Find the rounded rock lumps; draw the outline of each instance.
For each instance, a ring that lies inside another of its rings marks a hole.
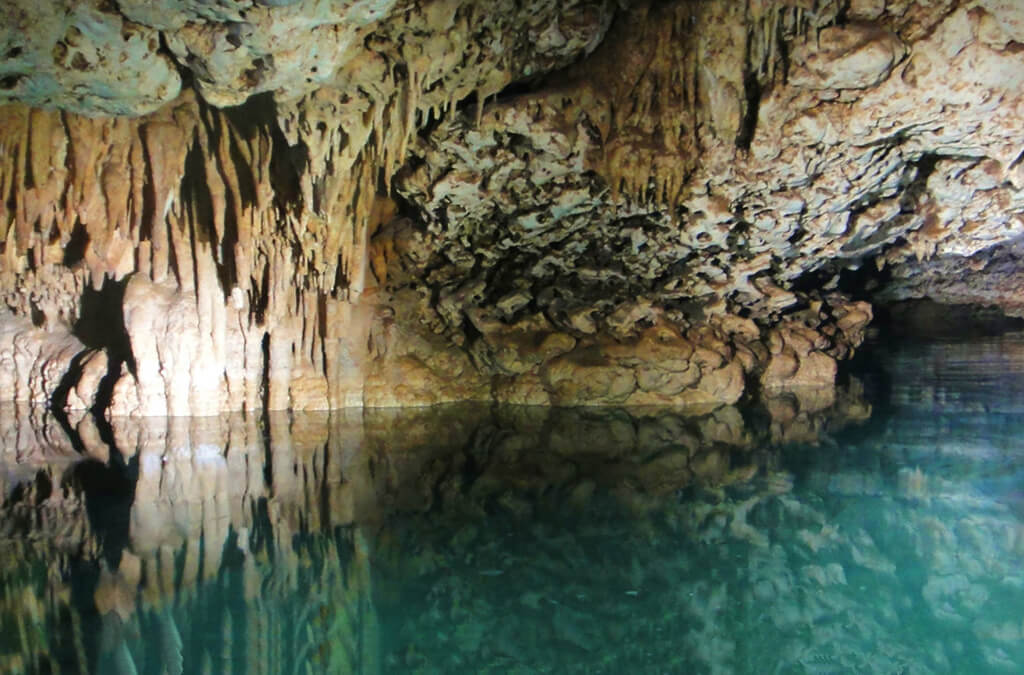
[[[176,63],[160,47],[160,33],[155,29],[132,22],[97,2],[74,2],[70,0],[40,3],[29,0],[12,0],[0,8],[0,44],[6,45],[4,53],[0,54],[0,103],[17,100],[36,107],[57,108],[88,115],[138,116],[152,112],[177,98],[183,86]]]

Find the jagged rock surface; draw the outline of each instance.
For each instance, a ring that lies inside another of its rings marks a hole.
[[[975,255],[1024,231],[1021,12],[1012,2],[900,2],[728,3],[502,2],[483,12],[472,2],[238,2],[78,3],[65,8],[10,4],[0,57],[3,97],[60,111],[11,104],[0,110],[0,283],[8,309],[50,334],[78,336],[83,349],[63,362],[93,364],[80,387],[67,380],[55,404],[70,408],[104,405],[114,414],[153,415],[434,403],[465,399],[558,404],[719,404],[735,402],[754,383],[764,394],[831,385],[837,363],[858,346],[872,311],[836,290],[842,268],[868,265],[913,271],[918,260]],[[85,349],[103,349],[108,373],[86,356]],[[139,115],[96,119],[75,113]],[[38,29],[16,29],[38,15]]]
[[[881,298],[888,301],[913,300],[925,298],[937,299],[947,304],[967,304],[985,307],[998,307],[1008,316],[1024,317],[1024,277],[1021,272],[1024,255],[1024,240],[1017,238],[1008,242],[987,248],[966,257],[953,254],[942,255],[918,261],[909,261],[894,268],[890,278],[880,294]]]
[[[633,13],[631,29],[612,33],[593,57],[549,88],[488,107],[478,127],[456,118],[445,123],[412,151],[423,160],[399,180],[399,190],[421,209],[445,269],[431,271],[436,285],[474,273],[486,281],[476,294],[497,303],[503,296],[526,308],[528,298],[571,321],[582,313],[589,319],[614,311],[614,299],[644,296],[670,306],[701,299],[702,309],[750,308],[757,317],[784,309],[798,300],[780,290],[813,270],[858,264],[877,256],[880,265],[938,253],[968,254],[1018,234],[1024,225],[1017,172],[1022,128],[1013,110],[1021,101],[1011,72],[1019,72],[1020,56],[986,29],[996,18],[981,9],[956,9],[921,37],[919,27],[880,24],[822,28],[794,9],[776,8],[762,17],[772,29],[750,24],[734,42],[718,40],[719,48],[677,47],[688,34],[708,35],[743,22],[743,12],[713,3],[700,9],[681,3]],[[594,72],[611,63],[620,64],[626,92]],[[813,54],[816,70],[847,82],[810,77],[807,62]],[[737,83],[747,75],[757,78],[744,100]],[[733,74],[729,86],[700,83],[709,70],[719,81]],[[866,79],[862,71],[874,62],[877,73]],[[641,62],[633,75],[627,69],[633,59]]]

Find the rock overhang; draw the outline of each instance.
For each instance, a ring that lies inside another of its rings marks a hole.
[[[481,7],[452,0],[404,4],[381,2],[98,2],[38,9],[14,2],[7,11],[46,19],[22,36],[9,27],[0,64],[7,97],[82,113],[141,117],[89,119],[10,105],[5,110],[4,223],[4,285],[8,308],[47,327],[79,320],[82,283],[159,287],[126,295],[125,319],[154,292],[178,321],[126,325],[137,370],[111,374],[127,384],[113,391],[124,411],[192,410],[418,403],[487,397],[534,403],[733,401],[754,382],[764,391],[830,383],[836,362],[858,345],[871,310],[853,302],[840,270],[864,265],[905,271],[933,257],[955,261],[1014,239],[1024,227],[1021,182],[1020,10],[1008,2],[944,3],[941,11],[916,3],[531,3]],[[684,369],[662,368],[663,341],[707,348]],[[151,341],[152,332],[180,336],[177,348]],[[901,283],[902,296],[943,286]]]

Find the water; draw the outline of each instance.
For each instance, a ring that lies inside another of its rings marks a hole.
[[[758,409],[725,408],[698,416],[663,410],[548,410],[457,406],[440,409],[249,418],[116,421],[110,428],[90,418],[61,422],[39,412],[0,408],[0,672],[195,673],[1015,673],[1024,670],[1024,427],[1024,338],[1005,338],[874,349],[873,367],[834,400],[821,396],[784,397]]]

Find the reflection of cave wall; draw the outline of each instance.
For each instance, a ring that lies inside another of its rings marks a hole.
[[[969,451],[955,458],[928,456],[903,419],[880,444],[825,456],[815,450],[800,484],[756,484],[690,496],[681,503],[637,504],[629,516],[594,499],[584,508],[552,508],[535,499],[536,512],[525,514],[512,506],[486,517],[462,515],[440,524],[435,517],[401,522],[386,541],[379,573],[403,580],[405,594],[377,605],[382,615],[396,616],[388,657],[394,672],[417,668],[545,667],[557,662],[562,672],[624,671],[637,669],[746,673],[775,672],[932,672],[1013,671],[1024,653],[1017,605],[1021,600],[1021,577],[1013,569],[1024,539],[1019,512],[1007,509],[1004,495],[993,495],[972,471],[987,472],[984,458]],[[942,470],[894,469],[905,446],[884,447],[898,439],[919,450],[915,462],[941,461]],[[941,446],[944,452],[969,436],[957,434]]]
[[[380,668],[374,574],[374,538],[388,539],[389,523],[410,515],[521,512],[530,495],[545,495],[553,508],[583,507],[592,495],[611,492],[623,504],[640,507],[687,488],[742,483],[773,465],[774,455],[763,447],[771,441],[811,438],[864,416],[863,402],[853,392],[830,410],[792,410],[790,416],[748,415],[728,406],[695,418],[664,410],[509,408],[464,405],[429,409],[270,414],[263,423],[253,416],[112,419],[109,437],[93,433],[97,423],[87,416],[70,436],[52,415],[37,408],[0,406],[0,579],[0,620],[9,627],[0,643],[0,667],[7,669],[17,659],[38,671],[69,662],[97,672],[147,671],[154,663],[179,665],[190,673],[206,664],[219,673],[233,660],[277,672],[299,663],[324,672],[375,672]]]
[[[769,656],[785,668],[825,663],[859,671],[881,662],[889,671],[911,661],[948,671],[977,658],[994,668],[1020,655],[1019,581],[1011,566],[1021,548],[1020,504],[1012,476],[992,476],[988,462],[994,455],[1017,463],[1018,421],[1005,415],[994,437],[991,416],[970,413],[970,401],[944,415],[930,401],[874,425],[854,391],[831,410],[808,412],[794,403],[757,412],[727,407],[694,418],[663,409],[567,409],[477,406],[269,415],[266,427],[251,417],[113,420],[115,444],[84,459],[47,416],[0,408],[2,439],[0,524],[0,619],[5,623],[0,658],[26,658],[39,671],[57,662],[105,672],[180,663],[186,673],[206,666],[219,673],[231,659],[255,671],[303,666],[328,672],[400,672],[430,664],[444,670],[547,664],[570,655],[569,671],[647,662],[758,673]],[[908,615],[919,625],[913,654],[904,639]],[[945,629],[968,636],[959,650],[939,637]],[[908,587],[901,573],[910,564],[921,572]]]

